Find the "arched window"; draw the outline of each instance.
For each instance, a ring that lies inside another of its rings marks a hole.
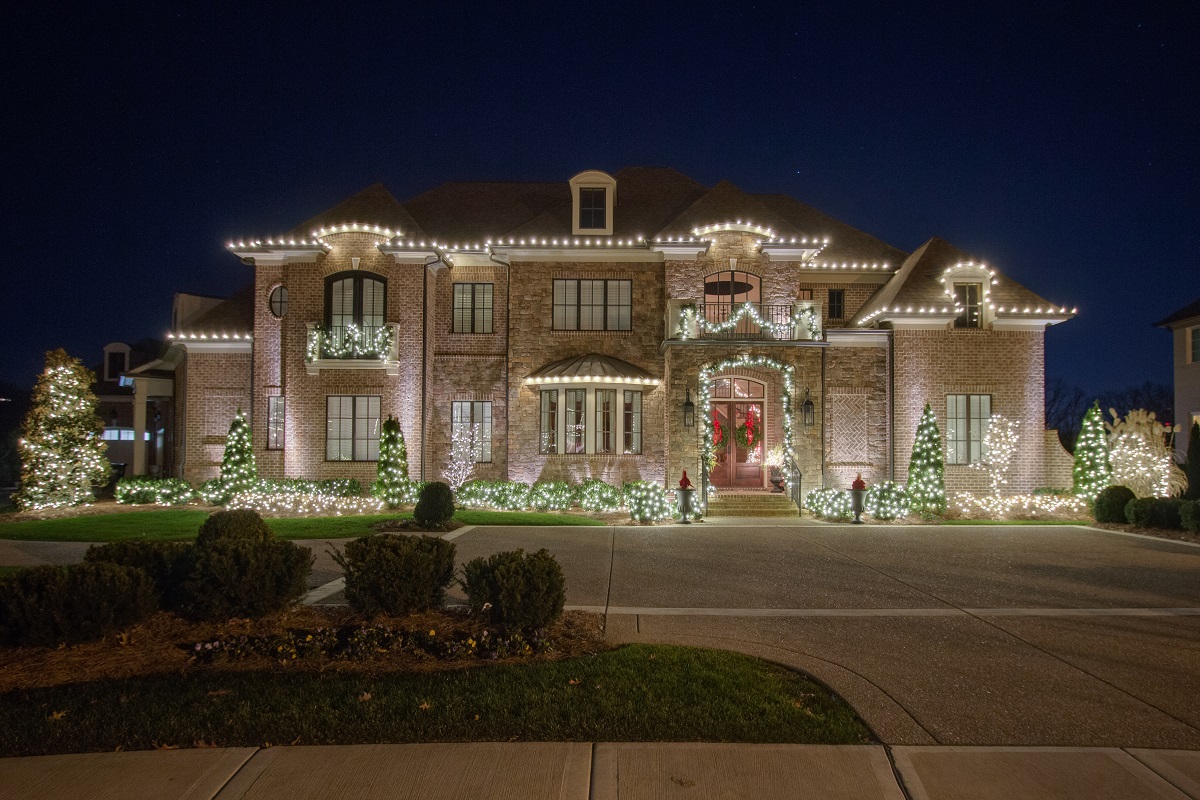
[[[352,324],[366,334],[371,334],[384,325],[386,317],[386,281],[381,277],[357,272],[336,274],[326,279],[325,304],[325,321],[335,338]]]
[[[737,271],[722,271],[705,276],[703,317],[710,323],[725,323],[747,303],[753,304],[758,312],[762,315],[761,298],[761,282],[759,277],[749,273]],[[727,336],[743,336],[758,332],[757,326],[749,316],[742,316],[732,330],[725,332]]]

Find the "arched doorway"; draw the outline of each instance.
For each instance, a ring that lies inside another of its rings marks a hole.
[[[719,488],[759,488],[764,485],[763,460],[765,449],[766,415],[766,386],[761,382],[753,379],[731,376],[722,376],[711,379],[708,394],[712,448],[715,458],[709,473],[709,482]]]

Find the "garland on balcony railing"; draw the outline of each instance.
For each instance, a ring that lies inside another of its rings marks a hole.
[[[745,302],[729,318],[722,322],[712,322],[698,315],[695,306],[685,306],[681,311],[678,333],[680,339],[688,339],[689,324],[694,322],[701,331],[709,333],[722,333],[733,329],[747,316],[762,329],[777,337],[790,336],[795,326],[803,322],[814,340],[822,338],[815,308],[805,307],[793,312],[788,322],[777,323],[763,318],[753,303]]]
[[[307,360],[311,362],[323,358],[343,359],[353,357],[387,359],[393,345],[393,329],[389,326],[377,327],[373,333],[366,333],[356,325],[351,324],[346,326],[340,343],[335,343],[331,331],[325,327],[315,327],[309,331],[307,346]]]

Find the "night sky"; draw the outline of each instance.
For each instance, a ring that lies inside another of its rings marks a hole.
[[[938,234],[1056,303],[1079,307],[1080,317],[1047,333],[1048,374],[1094,390],[1171,379],[1169,334],[1150,325],[1200,295],[1197,220],[1200,203],[1200,3],[960,4],[969,8],[808,2],[767,5],[554,4],[541,7],[511,3],[340,4],[336,11],[168,3],[8,8],[3,59],[7,347],[0,348],[0,379],[31,385],[46,349],[61,346],[97,365],[103,343],[165,334],[173,291],[228,295],[251,280],[251,270],[223,250],[229,238],[278,234],[379,179],[402,200],[447,180],[566,180],[581,169],[669,165],[708,185],[724,178],[750,192],[785,192],[909,252]]]

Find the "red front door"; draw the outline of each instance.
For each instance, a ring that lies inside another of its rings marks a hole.
[[[761,402],[727,401],[713,401],[711,405],[713,417],[713,434],[716,463],[710,473],[710,482],[716,487],[761,487],[763,483],[762,463],[763,453],[763,408]]]

